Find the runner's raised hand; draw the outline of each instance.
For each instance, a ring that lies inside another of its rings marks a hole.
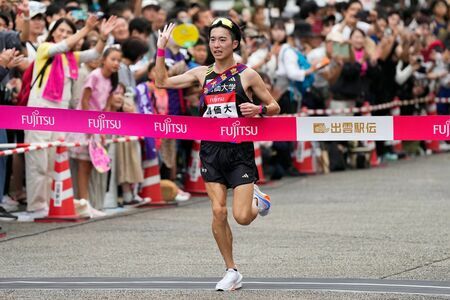
[[[168,42],[173,30],[176,25],[173,23],[169,23],[171,24],[165,25],[163,30],[158,30],[158,36],[157,47],[158,49],[162,49],[166,48]]]

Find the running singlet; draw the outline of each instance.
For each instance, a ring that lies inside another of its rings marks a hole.
[[[240,77],[240,73],[237,74],[220,84],[215,86],[210,92],[205,95],[204,99],[204,103],[200,109],[200,115],[204,117],[215,118],[233,118],[242,117],[242,114],[239,108],[239,105],[246,102],[252,102],[247,96],[243,88]],[[204,88],[207,83],[214,79],[219,75],[213,71],[214,65],[208,67],[203,88]]]

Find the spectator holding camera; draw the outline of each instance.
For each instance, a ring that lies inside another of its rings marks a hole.
[[[351,34],[353,30],[357,28],[361,29],[365,34],[370,30],[371,26],[370,24],[363,22],[359,20],[358,14],[363,8],[361,2],[357,0],[350,0],[346,5],[343,14],[344,19],[339,23],[333,26],[332,32],[336,31],[341,32],[345,40],[349,40]]]
[[[268,69],[272,70],[272,74],[275,70],[276,66],[276,60],[272,58],[272,54],[270,50],[270,41],[265,35],[261,34],[256,30],[252,28],[247,28],[244,32],[246,41],[247,51],[249,55],[247,61],[247,66],[251,67],[257,71],[267,73]]]
[[[279,102],[281,113],[296,113],[300,109],[304,92],[312,85],[314,69],[307,61],[306,57],[296,46],[300,43],[300,39],[304,33],[301,29],[303,23],[298,23],[292,33],[287,38],[286,42],[281,47],[279,51],[278,62],[278,67],[276,72],[277,78],[275,87],[279,90],[282,95]]]

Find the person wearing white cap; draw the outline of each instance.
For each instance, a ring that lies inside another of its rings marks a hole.
[[[46,6],[40,2],[34,1],[29,1],[30,17],[30,27],[29,40],[26,42],[27,54],[28,59],[30,62],[35,60],[36,56],[36,51],[39,45],[38,38],[40,35],[44,34],[45,28],[45,18]]]
[[[150,22],[152,27],[152,31],[149,36],[149,50],[145,57],[153,59],[156,53],[156,42],[158,38],[158,30],[162,29],[166,22],[167,16],[167,11],[161,8],[159,0],[142,0],[141,4],[140,6],[141,10],[135,10],[136,17],[142,16],[148,21]]]
[[[141,6],[141,8],[142,16],[152,23],[154,22],[161,7],[159,1],[157,0],[143,0]]]
[[[136,17],[139,17],[141,15],[152,24],[152,32],[149,36],[149,51],[146,56],[149,57],[153,57],[156,53],[156,43],[158,36],[158,30],[159,28],[155,28],[159,20],[164,13],[161,9],[160,2],[157,0],[142,0],[141,5],[141,10],[135,10]],[[163,23],[165,25],[165,19]]]

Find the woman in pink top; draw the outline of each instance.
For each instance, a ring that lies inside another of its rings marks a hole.
[[[363,101],[368,101],[372,103],[375,99],[371,90],[375,84],[375,79],[380,76],[382,76],[378,67],[378,56],[376,47],[373,41],[367,37],[363,30],[359,29],[352,30],[350,37],[350,41],[355,62],[360,65],[359,82],[360,80],[360,89],[357,105],[361,105]]]
[[[367,70],[367,61],[369,57],[365,48],[366,41],[366,37],[365,33],[361,30],[360,29],[356,29],[354,30],[353,30],[350,37],[350,41],[352,48],[355,60],[355,61],[361,65],[361,76],[364,76]]]

